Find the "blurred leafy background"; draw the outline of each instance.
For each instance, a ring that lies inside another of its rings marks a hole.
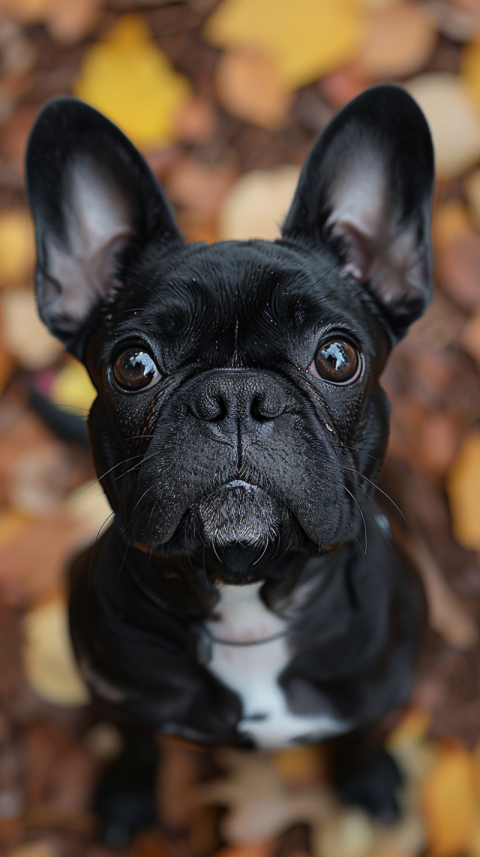
[[[434,136],[438,178],[433,227],[437,288],[431,308],[393,355],[383,381],[393,403],[391,442],[382,487],[390,494],[393,523],[423,577],[431,615],[412,705],[395,724],[389,742],[405,774],[402,822],[386,829],[357,810],[340,806],[328,781],[324,751],[313,747],[265,754],[219,753],[212,767],[224,773],[200,788],[187,786],[172,815],[187,811],[180,833],[153,826],[120,850],[136,857],[203,857],[220,851],[226,857],[415,857],[480,857],[480,267],[480,0],[127,0],[0,0],[0,850],[13,857],[105,857],[116,852],[98,843],[92,798],[99,776],[121,748],[121,734],[89,707],[88,695],[74,667],[66,631],[64,569],[69,556],[94,537],[110,512],[94,478],[85,441],[84,419],[94,394],[83,369],[66,356],[38,322],[33,295],[34,243],[23,187],[23,159],[28,130],[44,101],[59,94],[75,94],[104,112],[134,140],[165,187],[188,241],[257,237],[276,238],[309,146],[337,109],[372,83],[394,81],[406,86],[426,112]],[[184,748],[176,758],[177,779],[186,774],[198,752]],[[401,508],[409,523],[404,528],[393,503]]]

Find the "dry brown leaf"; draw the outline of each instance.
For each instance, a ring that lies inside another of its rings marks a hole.
[[[428,606],[429,626],[435,630],[453,647],[462,650],[472,649],[480,639],[477,624],[450,587],[435,559],[425,542],[411,538],[407,541],[406,546],[419,571],[425,590]]]
[[[368,86],[368,82],[359,70],[356,64],[336,71],[322,79],[319,84],[320,90],[329,101],[337,108],[343,107],[345,104],[358,95]]]
[[[4,512],[0,519],[0,602],[12,606],[23,606],[38,603],[63,588],[65,569],[66,564],[82,540],[82,529],[80,524],[69,516],[61,513],[44,518],[29,519],[14,513]]]
[[[480,301],[480,235],[470,226],[465,209],[460,202],[453,200],[439,207],[433,223],[433,238],[436,255],[436,270],[438,281],[451,300],[464,310],[470,311],[475,310]]]
[[[58,42],[67,45],[74,44],[90,33],[98,21],[103,4],[103,0],[76,0],[68,2],[64,0],[52,0],[52,11],[47,26],[51,36]]]
[[[121,128],[140,147],[151,149],[165,145],[173,140],[176,114],[191,92],[184,77],[173,70],[167,57],[156,46],[144,19],[136,15],[126,15],[120,19],[104,39],[91,47],[84,55],[79,77],[74,87],[76,95],[104,113]]]
[[[214,131],[216,123],[216,118],[213,104],[201,97],[194,97],[187,100],[178,110],[175,117],[175,137],[180,140],[190,143],[204,143],[211,137]]]
[[[468,848],[480,811],[480,806],[475,797],[472,758],[465,750],[458,748],[444,750],[440,755],[439,760],[425,780],[422,791],[421,800],[423,815],[427,830],[428,852],[433,857],[453,857],[461,853],[468,853]]]
[[[480,550],[480,430],[472,429],[464,438],[455,462],[448,475],[447,488],[451,510],[453,531],[456,539],[464,547],[471,550]]]
[[[480,228],[480,169],[477,169],[467,177],[463,183],[463,187],[467,201],[470,213],[477,229]]]
[[[220,57],[216,71],[216,90],[219,101],[231,114],[268,130],[275,130],[280,125],[287,115],[291,101],[291,95],[283,79],[278,66],[274,58],[258,51],[237,49],[227,52]]]
[[[50,365],[62,351],[62,345],[48,331],[39,318],[35,297],[32,289],[18,288],[3,291],[0,298],[2,336],[8,352],[25,368],[32,371],[41,369]]]
[[[435,150],[436,168],[438,176],[444,179],[453,178],[460,175],[476,162],[480,156],[480,117],[468,86],[459,75],[448,73],[427,73],[411,79],[405,87],[417,101],[424,112],[431,128]]]
[[[289,0],[224,0],[208,20],[205,30],[207,40],[220,47],[231,49],[252,49],[267,53],[276,60],[288,88],[296,89],[341,67],[354,59],[363,35],[364,15],[360,0],[298,0],[294,3]]]
[[[463,330],[460,339],[460,343],[465,350],[473,357],[480,369],[480,308],[471,317],[468,321]]]
[[[284,166],[270,171],[255,170],[245,174],[236,182],[226,198],[219,214],[219,232],[223,239],[247,240],[251,238],[262,238],[268,240],[273,240],[280,236],[280,228],[291,203],[300,173],[299,169],[293,166]]]
[[[22,844],[7,852],[6,857],[60,857],[58,848],[49,840],[39,840]]]
[[[171,169],[169,178],[165,183],[166,191],[171,202],[192,214],[196,215],[204,221],[213,218],[235,179],[237,172],[235,165],[231,160],[227,159],[222,163],[212,165],[203,162],[193,156],[184,159]]]
[[[433,52],[436,40],[436,30],[432,19],[425,7],[409,0],[404,1],[378,11],[369,17],[364,40],[357,59],[359,71],[369,78],[375,80],[399,78],[413,74],[423,67]]]

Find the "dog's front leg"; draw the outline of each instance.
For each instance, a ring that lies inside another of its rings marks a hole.
[[[402,783],[402,775],[395,761],[385,748],[385,733],[377,726],[359,729],[335,741],[332,749],[333,775],[340,793],[346,803],[362,806],[379,819],[386,822],[395,821],[399,815],[399,793]]]

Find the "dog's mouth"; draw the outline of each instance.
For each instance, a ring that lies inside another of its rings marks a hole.
[[[220,549],[236,545],[252,548],[265,549],[277,540],[286,515],[286,508],[282,503],[259,486],[240,480],[233,480],[219,487],[203,498],[192,510],[203,541],[207,546]]]

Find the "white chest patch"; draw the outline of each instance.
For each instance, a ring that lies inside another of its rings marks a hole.
[[[284,693],[278,682],[278,677],[290,660],[285,634],[287,626],[286,622],[267,609],[259,596],[260,582],[243,586],[226,585],[221,589],[220,599],[214,611],[219,618],[210,620],[205,624],[212,637],[212,656],[208,666],[209,670],[240,696],[243,706],[243,718],[239,725],[239,729],[253,739],[257,746],[263,748],[281,747],[312,732],[318,741],[348,731],[351,724],[324,714],[302,716],[289,711]]]

